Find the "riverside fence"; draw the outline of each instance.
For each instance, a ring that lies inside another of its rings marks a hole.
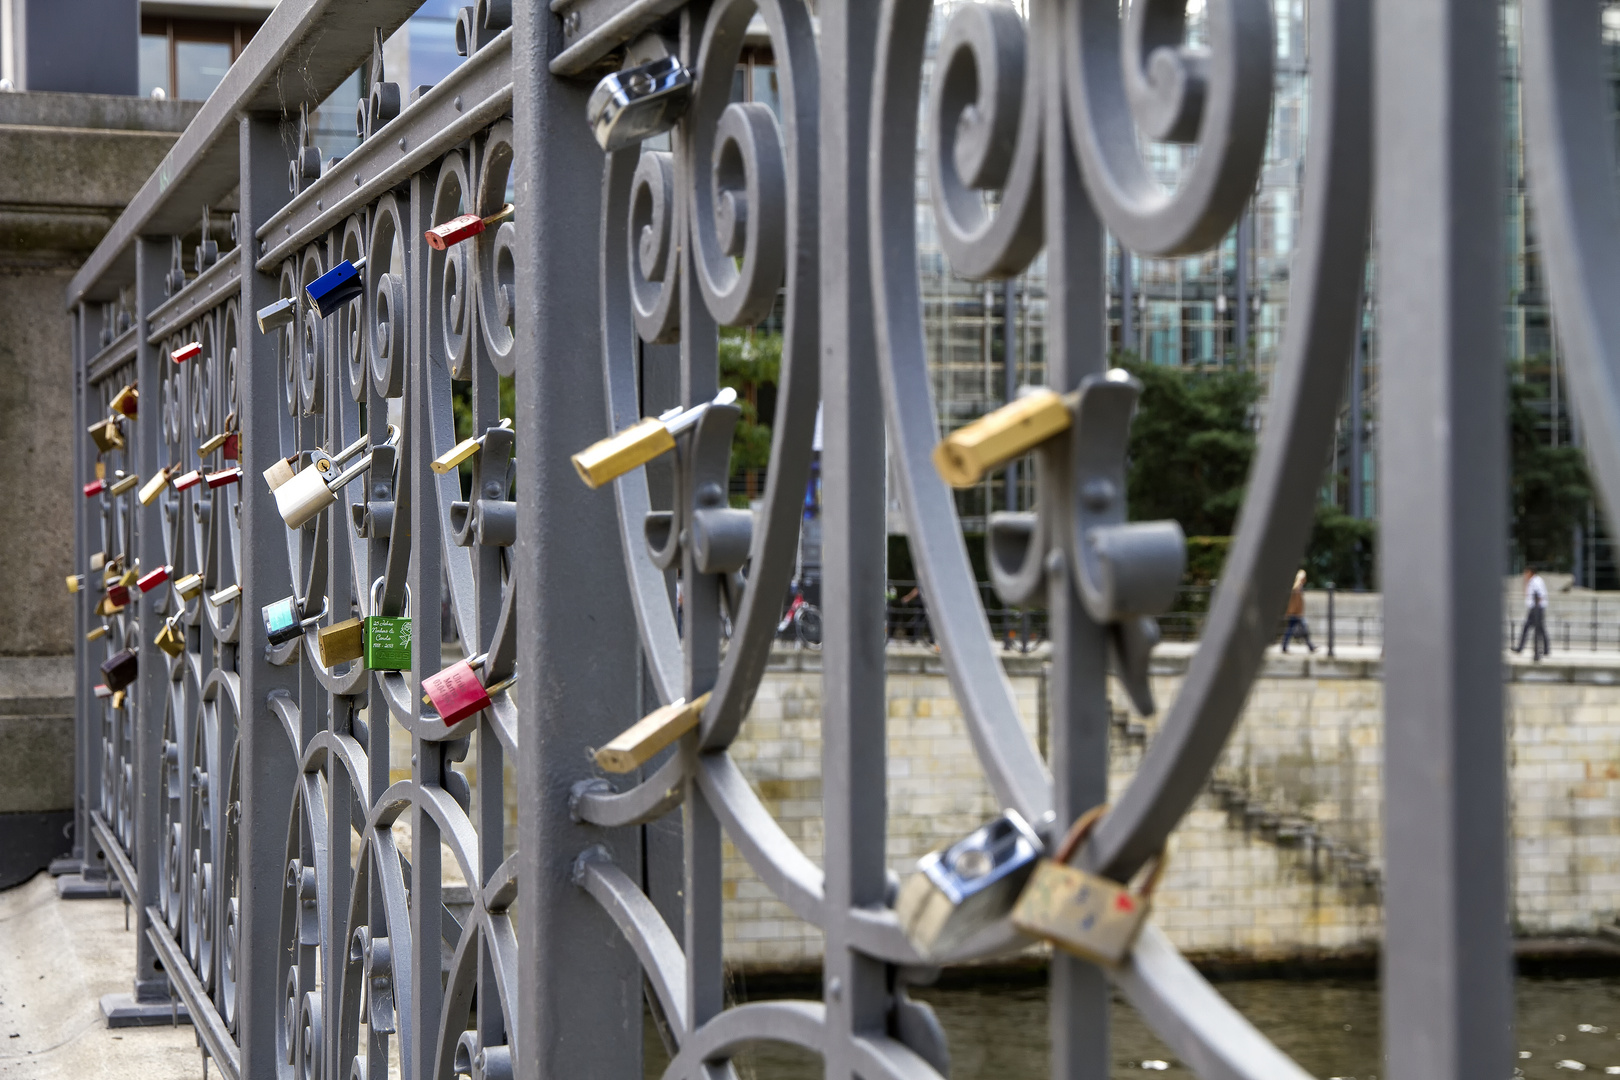
[[[1209,0],[1192,43],[1182,0],[1052,0],[957,6],[944,26],[923,100],[932,0],[478,0],[457,23],[466,62],[430,88],[390,82],[379,45],[417,6],[410,0],[283,0],[70,286],[81,499],[71,586],[79,588],[77,881],[116,876],[138,920],[132,993],[106,1006],[117,1021],[167,1020],[177,998],[226,1077],[639,1076],[644,1007],[656,1015],[677,1078],[722,1071],[742,1044],[776,1039],[821,1053],[829,1076],[926,1079],[950,1067],[942,1028],[908,991],[940,964],[1018,948],[1009,888],[952,894],[987,857],[963,848],[918,887],[899,888],[884,869],[884,596],[887,453],[933,633],[996,800],[1029,826],[1024,848],[994,849],[995,881],[1011,882],[1106,793],[1109,656],[1144,710],[1147,657],[1180,569],[1173,526],[1124,524],[1123,450],[1135,389],[1106,371],[1105,232],[1146,257],[1185,256],[1221,242],[1253,190],[1267,135],[1274,49],[1268,0]],[[1126,792],[1079,848],[1079,868],[1122,883],[1153,860],[1211,772],[1283,609],[1304,546],[1360,319],[1368,242],[1377,237],[1382,401],[1386,707],[1385,1067],[1392,1078],[1506,1076],[1512,1068],[1500,651],[1504,433],[1498,335],[1501,102],[1497,7],[1455,0],[1310,0],[1310,138],[1286,329],[1247,499],[1184,686]],[[940,470],[916,272],[919,143],[939,238],[957,274],[994,280],[1044,254],[1051,287],[1044,408],[1036,511],[991,522],[990,569],[1000,605],[1040,607],[1051,646],[1050,750],[1044,759],[1022,728]],[[1620,492],[1620,215],[1598,3],[1524,0],[1522,15],[1530,179],[1581,426],[1608,506]],[[821,405],[824,861],[816,866],[778,828],[728,757],[764,669],[791,579]],[[1107,1076],[1109,995],[1123,993],[1180,1058],[1206,1078],[1302,1076],[1147,923],[1122,962],[1102,966],[1056,950],[1050,967],[1053,1076]],[[727,1003],[721,961],[721,838],[826,942],[821,1000]],[[734,408],[718,390],[717,330],[756,322],[781,304],[784,343],[766,492],[753,515],[725,505]],[[309,111],[364,66],[358,150],[327,161],[310,138]],[[780,85],[780,107],[732,99],[738,56],[767,40]],[[932,949],[906,893],[939,902],[960,943]],[[1144,145],[1196,147],[1175,189],[1158,184]],[[392,739],[410,741],[410,777],[389,780]],[[517,783],[515,830],[501,813],[507,773]]]

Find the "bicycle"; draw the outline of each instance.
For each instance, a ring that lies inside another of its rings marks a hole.
[[[796,586],[792,599],[776,631],[778,637],[786,635],[791,628],[799,644],[804,647],[819,650],[822,643],[822,618],[818,608],[807,600],[802,587]]]

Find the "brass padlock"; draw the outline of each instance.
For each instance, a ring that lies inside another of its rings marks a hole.
[[[916,871],[903,884],[896,902],[896,914],[909,940],[924,957],[944,956],[1008,914],[1037,861],[1043,846],[1038,836],[1017,811],[1009,809],[964,838],[919,860]]]
[[[85,640],[91,642],[98,640],[106,636],[110,633],[111,627],[107,624],[103,623],[87,632]]]
[[[70,575],[66,575],[66,581],[67,591],[71,594],[75,594],[84,589],[86,582],[85,576],[80,574],[74,574]]]
[[[1064,395],[1042,388],[1031,391],[950,434],[937,445],[933,455],[936,470],[952,487],[972,487],[990,470],[1030,450],[1071,426],[1072,410],[1078,399],[1078,394]]]
[[[168,484],[170,478],[173,473],[178,471],[179,465],[170,465],[162,468],[143,485],[138,493],[138,500],[143,507],[151,505]]]
[[[168,618],[154,640],[154,644],[172,658],[177,658],[184,653],[186,646],[184,632],[178,628],[178,615]]]
[[[88,431],[101,453],[124,449],[126,444],[117,419],[110,417],[89,426]]]
[[[114,482],[108,489],[109,494],[115,497],[121,496],[133,489],[140,483],[140,477],[136,474],[129,474]]]
[[[726,406],[736,401],[736,391],[730,387],[721,389],[712,402],[701,403],[689,409],[674,408],[655,418],[647,418],[588,447],[570,458],[580,477],[592,490],[676,448],[675,437],[694,427],[711,405]]]
[[[113,412],[130,417],[135,417],[138,413],[138,389],[133,385],[124,385],[111,401],[110,408]]]
[[[341,664],[360,658],[363,654],[363,621],[359,618],[352,618],[318,630],[317,643],[321,665],[329,671]]]
[[[1105,966],[1117,966],[1126,960],[1150,911],[1152,895],[1164,870],[1165,854],[1161,851],[1143,876],[1140,888],[1134,894],[1129,886],[1066,864],[1108,807],[1098,805],[1075,822],[1052,859],[1042,859],[1012,910],[1012,924],[1023,932],[1044,939],[1078,957]]]

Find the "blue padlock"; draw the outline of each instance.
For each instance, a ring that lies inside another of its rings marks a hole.
[[[262,612],[268,642],[273,646],[279,646],[299,638],[308,627],[317,623],[324,617],[326,608],[324,602],[320,613],[306,618],[301,616],[301,607],[296,597],[290,596],[263,607]]]
[[[315,306],[322,318],[328,317],[347,303],[361,296],[365,287],[359,272],[365,268],[366,259],[355,261],[345,260],[306,286],[305,290],[308,300]]]

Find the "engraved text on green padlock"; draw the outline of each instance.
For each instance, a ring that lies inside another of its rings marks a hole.
[[[364,621],[364,664],[368,670],[409,670],[411,663],[412,620],[408,617],[386,616],[368,616]]]

